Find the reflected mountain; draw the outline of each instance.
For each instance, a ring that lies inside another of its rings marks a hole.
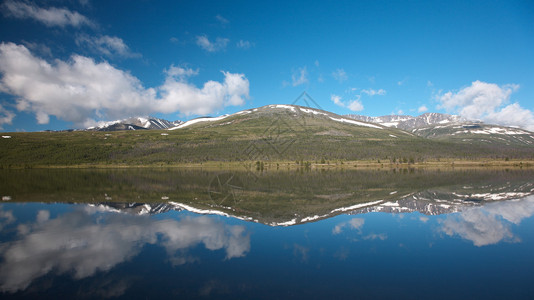
[[[246,172],[130,169],[125,170],[12,170],[0,171],[0,296],[7,299],[46,298],[171,298],[202,299],[206,297],[246,299],[279,299],[301,295],[303,299],[327,297],[337,291],[336,298],[347,298],[360,293],[368,293],[369,298],[382,298],[374,291],[392,291],[392,299],[402,290],[411,297],[421,298],[441,288],[443,282],[472,291],[474,277],[482,283],[476,292],[490,299],[496,288],[501,299],[518,285],[530,287],[532,240],[530,235],[534,213],[534,170],[462,169],[288,170],[250,174]],[[498,273],[507,274],[508,282],[490,277]],[[511,282],[504,288],[501,284]]]
[[[287,226],[315,221],[341,214],[358,214],[372,212],[404,213],[416,211],[426,215],[446,214],[463,211],[471,207],[483,206],[489,202],[521,198],[534,193],[534,170],[530,169],[391,169],[362,170],[331,169],[323,170],[285,170],[262,172],[185,170],[176,169],[80,170],[12,170],[0,172],[0,193],[11,201],[24,202],[38,202],[87,203],[102,209],[141,215],[146,214],[151,215],[172,211],[188,210],[195,213],[221,215],[276,226]]]
[[[288,219],[281,219],[272,222],[267,211],[262,212],[264,215],[257,218],[237,213],[241,210],[238,202],[234,207],[229,207],[212,204],[207,209],[205,204],[201,202],[184,204],[171,201],[166,203],[153,204],[143,203],[99,203],[94,205],[99,208],[105,210],[141,215],[147,214],[152,215],[172,211],[180,211],[185,210],[200,214],[228,216],[242,220],[257,222],[272,226],[288,226],[306,223],[332,217],[342,213],[352,215],[375,212],[394,213],[405,213],[418,212],[425,215],[437,215],[461,212],[476,207],[482,207],[494,202],[519,199],[534,194],[534,183],[520,182],[516,184],[507,181],[501,185],[483,185],[488,192],[482,194],[477,187],[467,186],[457,187],[447,191],[443,189],[411,193],[407,195],[395,197],[398,192],[394,191],[389,193],[387,200],[372,200],[368,202],[358,202],[352,205],[336,207],[336,199],[329,201],[330,206],[335,208],[326,213],[323,207],[317,207],[315,214],[304,216],[295,213]]]

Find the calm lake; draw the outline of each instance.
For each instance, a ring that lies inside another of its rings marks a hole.
[[[91,299],[95,298],[128,299],[326,299],[534,299],[534,170],[530,169],[360,169],[288,170],[281,167],[263,172],[186,170],[181,169],[31,170],[0,170],[0,299]]]

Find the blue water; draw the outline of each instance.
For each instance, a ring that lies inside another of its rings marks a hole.
[[[184,211],[174,211],[152,216],[142,216],[106,211],[85,205],[21,203],[4,203],[0,205],[0,298],[65,299],[69,298],[156,299],[166,298],[199,299],[462,299],[534,299],[534,243],[534,196],[518,200],[496,202],[455,213],[429,216],[416,212],[402,214],[376,213],[341,215],[316,222],[286,227],[277,227],[220,216],[200,215]]]

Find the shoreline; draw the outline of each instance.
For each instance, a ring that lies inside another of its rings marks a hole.
[[[35,169],[124,169],[157,168],[196,169],[219,170],[230,170],[257,171],[295,170],[302,169],[310,170],[317,169],[356,169],[360,168],[365,169],[371,168],[390,169],[406,169],[413,168],[424,169],[447,168],[534,168],[534,160],[464,160],[446,159],[448,160],[418,162],[410,163],[400,163],[369,161],[342,161],[319,163],[308,161],[302,161],[302,163],[294,161],[261,161],[259,165],[257,161],[235,161],[227,162],[211,161],[200,163],[181,163],[169,164],[165,163],[140,165],[124,164],[86,164],[64,165],[20,165],[0,166],[0,170]]]

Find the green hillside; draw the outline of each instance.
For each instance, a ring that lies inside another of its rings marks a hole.
[[[203,120],[193,120],[181,125],[174,130],[155,130],[103,132],[91,131],[13,133],[5,134],[11,137],[0,139],[0,167],[20,167],[86,165],[168,165],[214,161],[242,161],[249,162],[264,161],[287,162],[304,161],[317,162],[366,160],[388,162],[420,162],[432,160],[451,159],[473,160],[480,159],[522,159],[529,160],[534,158],[534,147],[527,144],[491,144],[480,143],[472,144],[451,140],[429,139],[400,130],[348,119],[341,116],[324,111],[297,106],[272,105],[244,111],[229,116]]]

